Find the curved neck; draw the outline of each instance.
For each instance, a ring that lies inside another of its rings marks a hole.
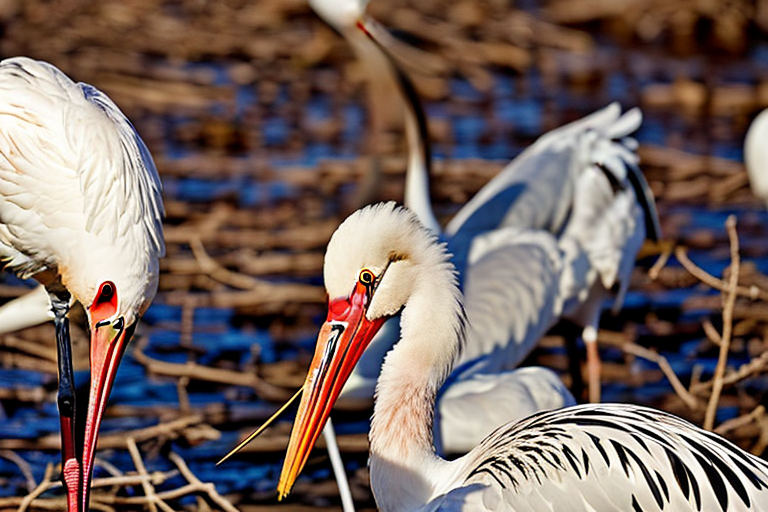
[[[450,371],[463,336],[463,310],[452,267],[448,263],[420,274],[414,289],[401,314],[401,339],[387,356],[379,378],[370,434],[370,461],[371,485],[379,508],[384,512],[414,510],[428,502],[434,496],[448,463],[435,454],[432,431],[435,396]]]
[[[436,234],[440,234],[440,226],[435,217],[432,208],[430,188],[431,162],[431,153],[426,116],[413,83],[400,68],[380,41],[384,34],[379,34],[383,29],[371,19],[365,19],[362,29],[373,44],[376,50],[387,61],[387,67],[398,88],[405,111],[405,129],[408,152],[404,201],[405,206],[412,210],[423,224]]]

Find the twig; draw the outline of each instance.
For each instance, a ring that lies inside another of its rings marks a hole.
[[[202,242],[199,237],[192,237],[189,241],[190,247],[196,260],[202,272],[207,274],[214,279],[226,285],[245,290],[252,289],[265,283],[265,281],[246,275],[231,271],[222,266],[212,258],[208,254]]]
[[[18,512],[24,512],[31,503],[40,495],[48,489],[53,473],[53,465],[49,463],[46,468],[43,479],[37,487],[24,498],[18,508]]]
[[[157,505],[166,512],[175,512],[167,504],[156,496],[154,488],[149,481],[148,474],[138,449],[134,440],[130,437],[126,439],[127,447],[139,475],[144,476],[141,484],[147,499],[147,505],[151,512],[157,512]]]
[[[723,378],[723,385],[730,385],[740,381],[750,376],[765,372],[768,368],[768,350],[759,356],[740,366],[738,370],[730,372]],[[707,393],[713,386],[713,380],[699,383],[691,387],[691,392],[697,395]]]
[[[722,346],[722,339],[720,334],[709,319],[705,319],[702,323],[702,326],[706,336],[713,343],[718,346]]]
[[[35,488],[37,484],[36,484],[30,465],[20,456],[16,453],[10,450],[0,450],[0,456],[11,461],[16,464],[26,481],[27,491],[31,493]]]
[[[657,364],[669,381],[672,387],[676,393],[690,409],[695,410],[699,408],[700,404],[697,398],[688,391],[679,379],[665,357],[653,351],[632,342],[624,342],[621,346],[625,352],[651,361]]]
[[[718,360],[713,379],[712,393],[709,400],[703,425],[706,430],[713,430],[718,401],[723,388],[723,381],[725,373],[733,326],[733,309],[735,305],[740,267],[738,236],[736,230],[736,216],[730,215],[726,221],[726,228],[729,236],[731,252],[731,265],[727,291],[724,300],[722,317],[724,321]]]
[[[133,430],[107,434],[99,438],[98,445],[99,449],[116,448],[126,448],[125,439],[130,436],[138,442],[140,442],[158,437],[162,435],[172,438],[178,437],[180,432],[193,425],[201,424],[203,420],[201,415],[192,415],[179,418],[149,427]],[[60,437],[56,435],[48,435],[33,443],[25,439],[0,439],[0,446],[5,449],[60,449]],[[211,427],[212,433],[210,438],[216,438],[216,431]]]
[[[753,410],[748,413],[721,423],[713,432],[723,435],[755,421],[756,421],[761,417],[765,416],[766,410],[763,405],[759,405]]]
[[[674,247],[670,244],[663,247],[662,251],[656,261],[653,265],[648,271],[648,275],[651,280],[655,280],[658,278],[661,271],[666,265],[671,255]]]
[[[171,450],[169,457],[176,465],[183,476],[194,486],[200,491],[204,492],[208,495],[210,499],[226,512],[239,512],[237,508],[219,494],[213,483],[203,483],[193,474],[186,464],[183,458]]]
[[[700,364],[694,364],[691,371],[691,377],[689,387],[689,392],[694,393],[694,389],[701,384],[701,378],[703,371],[703,366]]]
[[[760,429],[760,435],[758,440],[754,446],[749,450],[754,454],[758,456],[762,454],[768,445],[768,415],[763,415],[756,418],[756,422]]]
[[[722,292],[728,291],[728,284],[724,281],[716,278],[699,267],[688,258],[686,249],[681,246],[675,247],[675,256],[684,268],[695,277],[705,284]],[[768,293],[755,285],[749,287],[737,286],[735,292],[739,296],[747,297],[753,300],[758,300],[768,301]]]
[[[143,351],[143,344],[137,344],[133,351],[133,355],[137,362],[145,366],[150,373],[173,377],[187,377],[193,379],[229,385],[251,387],[263,398],[267,400],[282,401],[286,400],[290,395],[284,389],[271,385],[252,373],[245,374],[241,372],[209,367],[190,362],[182,364],[176,363],[171,363],[154,359],[146,355]]]

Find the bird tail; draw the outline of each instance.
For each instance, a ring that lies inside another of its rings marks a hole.
[[[642,116],[638,109],[632,109],[619,116],[617,103],[612,105],[583,120],[587,125],[577,145],[577,165],[571,210],[561,238],[561,246],[568,248],[565,252],[574,263],[588,261],[591,272],[584,273],[579,281],[566,284],[570,289],[565,295],[574,297],[590,293],[598,279],[603,288],[616,292],[615,309],[621,305],[629,283],[636,255],[645,238],[657,239],[659,235],[659,223],[653,196],[647,183],[638,166],[637,141],[629,135],[640,127]],[[588,323],[594,319],[583,319]]]

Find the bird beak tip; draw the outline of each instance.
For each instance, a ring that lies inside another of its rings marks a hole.
[[[278,486],[278,494],[284,497],[289,493],[294,483],[307,461],[310,453],[330,414],[331,409],[365,348],[386,319],[368,320],[365,315],[362,291],[351,303],[341,302],[337,312],[333,304],[329,304],[329,317],[320,329],[314,356],[305,381],[303,395],[291,433],[286,455]]]

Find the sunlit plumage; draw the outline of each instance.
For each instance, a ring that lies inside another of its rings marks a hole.
[[[119,360],[141,314],[145,311],[156,293],[159,273],[158,259],[164,255],[162,224],[163,210],[160,179],[148,150],[126,117],[106,95],[90,85],[74,82],[50,64],[25,58],[12,58],[0,62],[0,255],[6,267],[24,279],[33,277],[46,286],[56,321],[60,377],[59,405],[62,422],[64,473],[70,510],[87,510],[90,477],[99,426]],[[70,344],[66,315],[72,301],[79,301],[85,308],[91,333],[91,385],[82,459],[75,445],[71,355],[67,353]]]
[[[753,193],[764,201],[768,206],[768,110],[764,110],[752,121],[745,137],[744,150],[744,161]]]
[[[455,374],[438,399],[439,447],[447,452],[465,452],[500,423],[494,397],[520,391],[531,398],[502,420],[521,418],[540,409],[571,404],[573,399],[565,388],[538,384],[556,378],[548,369],[535,369],[542,379],[523,379],[510,372],[526,357],[545,332],[563,316],[582,326],[587,344],[591,400],[599,400],[599,370],[596,343],[597,326],[604,299],[616,296],[615,307],[620,307],[633,268],[635,256],[646,235],[655,237],[659,228],[653,199],[641,173],[637,169],[636,142],[628,137],[640,126],[641,113],[634,109],[622,115],[616,103],[588,117],[545,134],[485,186],[453,218],[442,233],[460,271],[470,329]],[[429,229],[441,232],[431,206],[429,188],[430,154],[425,117],[413,86],[386,51],[387,32],[363,12],[367,3],[356,0],[311,0],[314,10],[348,39],[369,71],[371,84],[393,84],[404,105],[408,155],[405,203]],[[346,397],[371,397],[382,359],[396,338],[396,325],[388,325],[363,357],[345,390]],[[471,422],[474,428],[458,427],[467,432],[475,432],[475,438],[454,434],[453,427]],[[477,381],[484,394],[471,390]],[[485,394],[486,405],[477,410]]]
[[[448,252],[411,212],[388,203],[365,208],[351,215],[334,233],[326,252],[324,276],[329,298],[329,309],[306,380],[278,489],[281,497],[289,492],[354,364],[384,321],[401,310],[401,339],[387,356],[380,375],[370,433],[370,479],[378,508],[384,512],[450,510],[538,512],[548,510],[619,512],[634,511],[768,511],[768,464],[718,436],[667,413],[645,407],[622,404],[589,404],[540,413],[517,423],[502,426],[466,455],[450,462],[436,456],[432,442],[432,414],[434,400],[463,342],[466,324],[461,295]]]

